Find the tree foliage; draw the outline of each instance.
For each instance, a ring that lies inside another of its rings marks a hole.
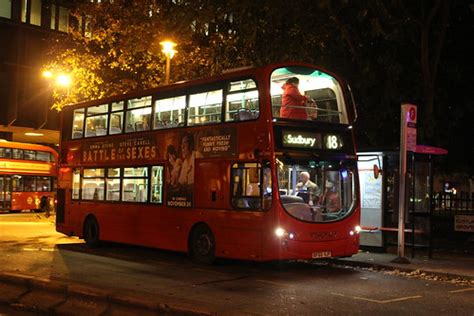
[[[455,130],[454,124],[443,124],[447,111],[455,122],[464,118],[470,98],[457,96],[458,106],[447,109],[454,93],[461,93],[451,82],[451,78],[467,86],[463,75],[467,72],[461,67],[448,67],[453,45],[463,43],[457,32],[463,28],[457,19],[461,16],[472,19],[467,0],[424,0],[415,2],[406,0],[373,0],[365,1],[331,0],[301,0],[296,2],[277,0],[170,0],[166,1],[146,0],[137,1],[116,0],[99,3],[79,3],[74,15],[78,21],[87,20],[87,25],[77,23],[70,35],[57,40],[51,47],[51,68],[69,71],[75,78],[68,94],[60,90],[55,91],[57,110],[70,103],[162,85],[164,76],[165,58],[161,52],[160,41],[168,37],[178,43],[178,52],[172,61],[171,81],[187,80],[219,73],[223,70],[243,66],[257,66],[277,61],[299,60],[320,65],[342,75],[351,83],[359,108],[358,137],[361,144],[369,146],[397,146],[399,139],[400,103],[413,102],[419,106],[420,142],[443,146],[449,144],[440,126]],[[461,56],[463,50],[456,50]]]

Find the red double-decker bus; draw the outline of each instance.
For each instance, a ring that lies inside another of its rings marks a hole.
[[[63,110],[57,214],[57,231],[81,237],[92,246],[103,240],[187,252],[199,261],[209,262],[218,257],[259,260],[302,259],[349,256],[358,252],[360,212],[355,148],[352,124],[356,118],[354,105],[348,85],[334,74],[314,66],[301,63],[281,63],[258,68],[231,71],[219,76],[180,83],[158,88],[70,106]]]
[[[50,210],[54,205],[58,155],[56,151],[50,147],[34,144],[4,141],[0,141],[0,211],[4,211],[15,212],[23,210]]]

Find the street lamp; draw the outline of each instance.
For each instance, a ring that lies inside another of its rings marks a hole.
[[[42,76],[47,79],[49,79],[53,77],[53,73],[51,71],[47,70],[46,70],[42,72]]]
[[[170,76],[170,61],[173,57],[177,51],[174,48],[177,44],[171,41],[163,41],[159,44],[163,47],[162,52],[165,54],[166,58],[166,65],[165,84],[169,84]]]
[[[70,92],[70,87],[73,83],[72,79],[70,75],[62,72],[58,73],[48,70],[42,70],[42,77],[48,81],[48,87],[51,93],[55,92],[51,90],[54,86],[62,91],[61,93],[57,93],[57,97],[61,100],[61,104],[62,103],[69,98]],[[43,127],[45,123],[44,122]],[[46,123],[46,118],[45,121]]]
[[[59,74],[56,78],[56,84],[59,86],[67,88],[69,87],[71,83],[71,79],[69,75],[63,74]]]

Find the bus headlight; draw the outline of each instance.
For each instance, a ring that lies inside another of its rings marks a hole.
[[[361,230],[362,230],[361,226],[358,225],[354,227],[354,229],[349,232],[350,236],[354,236],[356,234],[360,234]]]
[[[275,235],[278,237],[283,237],[285,234],[285,230],[283,228],[279,227],[275,229]]]

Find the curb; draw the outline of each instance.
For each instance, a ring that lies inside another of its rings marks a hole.
[[[376,263],[372,263],[360,261],[344,259],[332,259],[331,261],[337,264],[345,265],[354,267],[371,268],[378,271],[385,270],[393,271],[397,270],[401,272],[407,273],[411,273],[415,272],[424,273],[427,275],[436,276],[443,278],[452,279],[462,279],[472,281],[474,281],[474,276],[469,276],[452,273],[428,270],[421,268],[415,268],[403,267],[395,266],[387,264]]]
[[[148,300],[138,297],[120,294],[114,294],[110,291],[91,287],[86,285],[73,284],[36,277],[11,273],[0,273],[0,284],[19,286],[24,287],[25,291],[12,301],[4,301],[0,299],[0,304],[7,304],[14,307],[34,311],[48,313],[53,313],[63,305],[72,300],[88,300],[98,302],[107,305],[106,311],[113,307],[123,307],[154,312],[161,314],[194,315],[215,315],[215,313],[202,309],[184,305],[190,305],[186,303],[179,306],[175,304],[157,300]],[[23,305],[20,301],[24,296],[33,292],[37,292],[51,294],[59,294],[64,296],[64,300],[48,309],[42,309],[37,306],[31,306]]]

